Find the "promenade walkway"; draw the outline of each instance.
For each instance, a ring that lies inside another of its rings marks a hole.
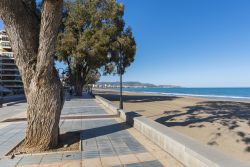
[[[0,167],[25,166],[37,166],[41,167],[56,166],[82,167],[107,166],[134,166],[139,167],[143,166],[156,167],[166,166],[173,167],[183,166],[172,157],[146,138],[136,130],[127,125],[116,115],[102,106],[100,103],[86,94],[85,93],[83,98],[77,98],[66,101],[62,112],[60,124],[60,132],[61,134],[73,132],[80,132],[80,141],[79,150],[75,151],[61,152],[53,152],[38,154],[15,156],[14,160],[4,156],[8,152],[24,138],[26,125],[26,121],[12,122],[4,122],[0,123]],[[15,115],[22,118],[26,115],[22,112]],[[15,105],[13,109],[21,106]],[[25,108],[25,104],[23,104],[22,108]],[[1,109],[0,111],[0,118],[1,116]],[[4,109],[7,110],[8,106]]]

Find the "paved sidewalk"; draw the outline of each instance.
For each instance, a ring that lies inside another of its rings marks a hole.
[[[7,152],[23,139],[25,131],[26,124],[25,122],[11,123],[0,123],[0,167],[17,166],[71,166],[75,167],[80,166],[90,167],[99,166],[148,166],[153,167],[170,166],[168,167],[182,166],[173,158],[134,129],[127,125],[118,118],[95,118],[95,116],[102,115],[111,115],[112,113],[104,108],[103,106],[94,99],[84,94],[84,98],[78,99],[71,99],[70,101],[66,101],[62,114],[67,116],[69,115],[82,116],[91,115],[93,119],[64,119],[60,121],[60,131],[62,134],[76,131],[80,132],[81,144],[79,151],[50,153],[28,155],[16,156],[13,160],[3,156],[7,153]]]
[[[19,103],[11,106],[8,106],[0,108],[0,122],[10,118],[17,117],[26,117],[26,110],[27,104],[25,102],[21,102],[23,103]]]

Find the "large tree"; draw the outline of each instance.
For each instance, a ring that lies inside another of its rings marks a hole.
[[[55,146],[58,144],[59,129],[59,120],[64,101],[64,94],[62,85],[59,79],[58,74],[54,66],[54,60],[53,56],[55,52],[55,44],[61,19],[63,0],[43,0],[42,5],[40,10],[37,10],[36,0],[0,0],[0,17],[4,21],[5,27],[10,39],[16,63],[20,71],[28,104],[27,111],[27,129],[24,144],[28,149],[45,150]]]
[[[133,62],[136,48],[136,45],[130,28],[126,29],[123,18],[124,10],[124,6],[114,0],[78,0],[73,3],[69,3],[65,9],[66,13],[67,13],[62,26],[62,32],[58,35],[57,50],[57,55],[59,59],[64,61],[69,65],[71,80],[75,88],[76,95],[81,95],[84,84],[87,84],[87,76],[90,71],[95,71],[103,66],[106,73],[110,73],[114,70],[114,66],[119,61],[118,52],[123,52],[124,57],[123,66],[124,68],[128,66]],[[111,57],[107,57],[108,52],[112,52]]]

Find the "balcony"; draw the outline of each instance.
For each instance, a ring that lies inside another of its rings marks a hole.
[[[14,58],[13,53],[14,52],[1,52],[1,54],[0,52],[1,56],[6,56],[4,57],[2,58],[4,59],[9,59],[7,58],[13,59]]]
[[[8,36],[6,31],[5,30],[1,30],[0,32],[0,36]]]
[[[8,79],[10,80],[6,79],[1,80],[0,78],[0,82],[22,82],[22,80],[20,79]]]
[[[22,90],[23,88],[23,86],[21,85],[4,85],[4,87],[10,90]]]
[[[0,77],[6,77],[4,76],[9,77],[20,77],[22,75],[18,74],[1,74],[0,72]]]
[[[0,37],[0,41],[5,41],[9,42],[9,38],[7,36],[3,35],[1,36]]]
[[[23,88],[23,86],[21,85],[4,85],[4,87],[10,90],[22,90]]]
[[[15,63],[4,63],[0,62],[0,66],[3,65],[17,66],[16,65]]]
[[[7,49],[11,49],[11,47],[10,42],[5,42],[7,41],[4,42],[3,40],[0,44],[2,48]]]
[[[0,71],[20,71],[17,69],[0,69]]]

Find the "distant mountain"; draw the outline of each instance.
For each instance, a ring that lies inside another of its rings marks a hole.
[[[134,82],[123,82],[123,87],[125,87],[130,88],[128,87],[135,88],[177,88],[181,86],[171,85],[157,85],[148,83]],[[95,85],[95,87],[100,87],[115,88],[120,86],[120,82],[97,82]]]

